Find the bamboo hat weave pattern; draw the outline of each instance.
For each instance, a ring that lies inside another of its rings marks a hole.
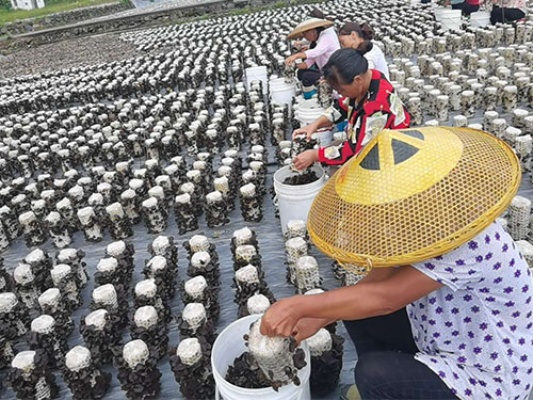
[[[304,21],[299,24],[288,34],[287,39],[294,39],[302,36],[303,33],[312,29],[322,27],[327,28],[333,26],[335,22],[327,20],[318,18],[311,18]]]
[[[311,239],[321,251],[343,264],[367,267],[386,267],[411,264],[446,253],[466,242],[484,229],[504,211],[518,190],[521,174],[519,161],[510,147],[499,139],[483,131],[467,128],[443,127],[426,127],[401,130],[384,130],[368,143],[361,153],[348,162],[326,183],[313,202],[308,217],[308,229]]]

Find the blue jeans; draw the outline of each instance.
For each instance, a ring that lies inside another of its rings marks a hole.
[[[405,308],[386,316],[343,322],[356,348],[358,359],[355,370],[355,381],[362,399],[422,399],[426,400],[435,399],[456,399],[452,392],[440,378],[428,367],[415,359],[414,356],[418,351],[414,341]]]

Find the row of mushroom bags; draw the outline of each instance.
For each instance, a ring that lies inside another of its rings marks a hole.
[[[272,102],[267,81],[245,79],[247,68],[266,66],[268,78],[294,79],[294,71],[287,71],[283,62],[292,50],[286,34],[309,14],[311,5],[299,5],[240,15],[219,17],[109,36],[135,46],[137,58],[18,76],[0,81],[0,248],[4,259],[0,267],[0,373],[2,398],[205,398],[214,398],[215,384],[210,361],[212,346],[222,329],[240,317],[264,312],[275,300],[298,293],[310,295],[340,286],[356,284],[363,275],[350,272],[318,252],[309,240],[304,220],[291,220],[281,230],[272,185],[273,173],[309,144],[290,140],[292,129],[299,126],[295,111],[302,104],[299,96],[287,103]],[[390,80],[412,116],[413,126],[450,125],[482,129],[506,141],[518,154],[524,173],[522,188],[500,220],[520,247],[528,263],[533,266],[531,203],[531,163],[533,120],[533,22],[477,27],[464,20],[460,29],[446,30],[435,18],[434,5],[387,0],[333,1],[316,5],[338,25],[347,20],[370,23],[389,63]],[[355,358],[341,324],[331,324],[309,340],[312,394],[321,398],[336,398],[339,383],[351,383]],[[264,384],[252,359],[242,355],[225,378],[246,388]]]

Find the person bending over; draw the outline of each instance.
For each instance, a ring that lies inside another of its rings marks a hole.
[[[368,61],[356,50],[349,48],[345,48],[336,51],[324,67],[324,77],[327,81],[341,96],[324,114],[310,124],[294,131],[293,137],[304,134],[310,139],[313,133],[320,129],[342,121],[348,120],[346,141],[341,143],[302,152],[293,161],[294,167],[299,170],[303,170],[317,161],[329,165],[342,165],[350,158],[361,150],[368,141],[385,128],[398,129],[409,127],[410,121],[410,116],[390,82],[377,70],[368,68]]]
[[[310,44],[308,49],[298,52],[290,56],[285,60],[285,64],[289,66],[295,65],[298,69],[297,77],[302,82],[304,98],[309,99],[316,93],[315,83],[320,79],[324,65],[326,64],[333,53],[340,48],[339,40],[333,26],[333,22],[328,20],[316,18],[311,18],[298,25],[288,36],[289,39],[305,38]]]

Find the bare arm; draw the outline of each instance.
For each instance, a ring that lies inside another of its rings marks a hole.
[[[396,269],[397,268],[375,268],[371,270],[369,274],[362,279],[361,282],[367,282],[365,283],[373,282],[377,282],[382,281],[389,278],[395,273]]]
[[[310,337],[320,329],[336,321],[334,318],[301,318],[298,322],[295,328],[295,338],[298,343]],[[373,269],[364,279],[365,282],[378,282],[389,278],[395,272],[395,268],[382,268],[378,269]]]
[[[299,320],[303,318],[318,318],[328,320],[353,320],[389,314],[426,295],[440,288],[441,284],[431,279],[411,266],[394,269],[390,274],[380,273],[364,280],[353,286],[341,288],[313,296],[296,296],[279,301],[271,306],[262,319],[261,332],[270,336],[289,336],[294,333],[294,329]]]
[[[319,302],[302,301],[299,307],[302,317],[309,317],[343,319],[351,320],[389,314],[441,287],[442,285],[410,266],[395,269],[388,277],[368,281],[362,280],[359,284],[320,294],[321,298]]]

